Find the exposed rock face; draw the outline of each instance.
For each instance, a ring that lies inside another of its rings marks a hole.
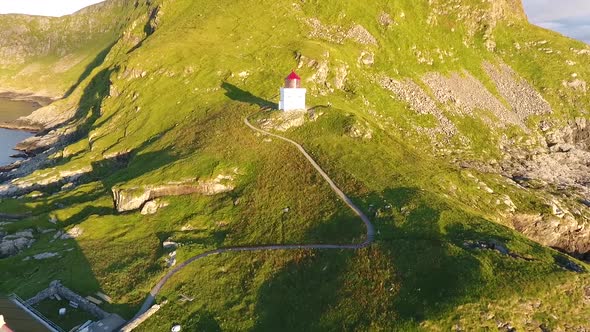
[[[83,229],[79,226],[75,226],[71,228],[60,238],[65,239],[74,239],[80,237],[83,233]]]
[[[336,74],[334,78],[334,85],[337,89],[344,90],[345,88],[346,83],[348,74],[348,66],[343,64],[336,69]]]
[[[395,22],[394,20],[389,13],[383,12],[382,12],[379,14],[378,21],[380,25],[385,27],[389,27],[395,24]]]
[[[360,44],[367,45],[377,45],[377,41],[375,37],[371,35],[371,33],[362,26],[360,25],[355,25],[347,32],[346,37],[355,41]]]
[[[77,110],[77,108],[73,105],[59,101],[61,102],[54,103],[38,109],[31,114],[18,120],[21,123],[28,125],[32,127],[36,127],[41,129],[46,128],[55,128],[73,118]],[[53,130],[57,134],[60,130]],[[60,131],[66,130],[64,128]]]
[[[321,95],[325,95],[329,92],[333,92],[328,81],[328,77],[330,72],[329,61],[329,53],[325,53],[324,59],[317,61],[312,59],[307,63],[307,67],[315,69],[315,73],[308,78],[307,81],[308,82],[314,83],[318,90]]]
[[[574,120],[569,122],[567,126],[561,129],[550,131],[546,136],[546,140],[547,146],[553,150],[564,150],[572,146],[581,150],[590,151],[590,121],[585,118],[575,118]]]
[[[435,128],[424,129],[424,132],[434,141],[436,141],[439,134],[442,134],[447,137],[451,137],[457,133],[457,130],[454,124],[445,116],[436,103],[421,87],[412,80],[408,78],[402,81],[395,80],[384,76],[377,79],[377,80],[383,88],[387,89],[394,93],[397,98],[409,104],[410,108],[419,114],[429,114],[434,116],[439,122],[439,126]]]
[[[562,219],[556,216],[524,215],[515,215],[512,221],[514,228],[528,237],[544,245],[560,249],[580,259],[590,260],[590,223],[586,221],[578,221],[570,215],[566,215]]]
[[[24,180],[18,179],[8,183],[0,184],[0,197],[5,197],[16,196],[26,194],[38,189],[41,189],[48,186],[58,184],[64,184],[70,182],[75,181],[85,174],[92,172],[92,166],[87,166],[80,169],[74,170],[66,170],[54,173],[48,176],[41,176]]]
[[[473,116],[476,110],[491,110],[497,119],[483,118],[491,126],[512,124],[524,127],[522,120],[512,112],[507,109],[494,95],[488,91],[482,83],[467,72],[460,73],[452,73],[448,78],[438,73],[431,73],[424,76],[423,81],[429,86],[440,103],[446,104],[450,104],[453,111],[460,114]]]
[[[590,152],[589,152],[566,146],[561,150],[551,151],[531,156],[530,159],[523,160],[521,165],[516,168],[516,173],[525,175],[527,177],[535,179],[540,179],[555,185],[579,186],[583,189],[590,180],[590,168],[588,164],[590,161]]]
[[[234,189],[233,180],[233,176],[229,175],[219,175],[212,180],[206,181],[194,181],[139,187],[120,189],[122,188],[112,188],[115,207],[119,212],[133,211],[142,208],[145,203],[156,198],[170,196],[176,196],[194,194],[213,195],[230,191]]]
[[[562,84],[565,87],[567,87],[579,92],[586,94],[587,92],[587,82],[579,79],[574,79],[570,81],[563,81]]]
[[[364,27],[358,24],[353,26],[348,29],[337,25],[324,25],[318,18],[309,18],[304,20],[311,29],[309,36],[310,38],[326,40],[334,43],[341,44],[347,39],[349,39],[363,45],[377,45],[377,39]]]
[[[168,203],[163,201],[159,199],[154,199],[156,200],[152,200],[145,203],[141,210],[141,214],[144,215],[150,215],[154,214],[160,209],[169,205]]]
[[[59,256],[59,254],[54,252],[44,252],[46,253],[42,253],[34,255],[33,258],[36,260],[42,260],[57,257]]]
[[[446,114],[453,114],[481,119],[491,128],[498,127],[502,128],[512,125],[517,125],[527,132],[526,121],[530,116],[552,113],[552,109],[548,103],[528,82],[519,76],[509,67],[503,64],[496,66],[486,63],[482,66],[488,74],[502,96],[510,105],[510,110],[477,79],[467,72],[455,73],[445,76],[439,73],[430,73],[423,76],[422,81],[429,87],[428,92],[412,79],[406,78],[398,80],[381,75],[373,79],[383,87],[394,93],[394,97],[407,103],[411,109],[420,114],[429,114],[434,116],[439,123],[435,128],[426,128],[416,127],[417,131],[427,135],[436,146],[440,145],[459,133],[455,125]],[[459,136],[462,144],[469,144],[468,138]],[[479,110],[491,111],[492,115],[480,114]],[[435,98],[431,97],[430,92]]]
[[[553,201],[547,204],[551,206],[552,213],[543,215],[517,215],[512,218],[514,228],[532,239],[545,245],[553,247],[585,260],[590,260],[590,219],[587,209],[590,204],[586,204],[590,199],[590,189],[588,185],[590,181],[590,121],[583,118],[577,118],[564,127],[552,129],[548,123],[541,123],[541,130],[546,132],[545,136],[544,147],[533,152],[521,151],[507,154],[515,156],[511,160],[503,165],[504,172],[522,179],[522,185],[529,186],[528,182],[532,182],[531,187],[548,188],[554,187]],[[567,198],[560,196],[559,192],[566,194]]]
[[[8,235],[0,231],[0,258],[4,258],[8,257],[13,256],[19,253],[23,250],[30,247],[35,241],[33,231],[29,229],[12,234]]]
[[[259,122],[262,129],[269,130],[276,130],[284,132],[292,128],[300,127],[305,124],[307,113],[304,109],[300,111],[276,112],[272,112],[271,116]]]
[[[60,143],[69,141],[71,137],[75,136],[79,130],[73,125],[67,125],[56,129],[52,130],[41,135],[33,136],[20,142],[16,145],[15,149],[24,152],[29,155],[35,155],[45,151],[52,147],[60,144]],[[44,122],[26,122],[31,124],[31,126],[38,126],[40,128],[48,124]]]
[[[374,53],[370,52],[362,51],[358,59],[358,63],[366,66],[370,66],[374,64],[375,60],[375,56]]]
[[[516,125],[531,134],[526,142],[502,141],[500,148],[504,154],[504,161],[477,168],[485,172],[499,173],[512,178],[536,179],[544,183],[544,188],[567,188],[568,195],[575,197],[580,193],[581,197],[569,199],[572,203],[564,204],[559,197],[555,198],[557,203],[553,204],[553,214],[534,216],[513,216],[513,225],[518,231],[543,244],[554,247],[583,259],[590,259],[590,220],[585,213],[580,212],[584,207],[578,202],[590,202],[590,121],[584,118],[578,118],[565,125],[558,126],[548,122],[541,122],[538,132],[532,132],[526,121],[532,116],[540,116],[553,113],[549,103],[526,81],[505,64],[495,65],[484,63],[484,69],[509,107],[501,101],[478,80],[468,73],[452,73],[446,76],[436,73],[426,74],[422,79],[428,90],[410,78],[398,80],[382,76],[375,79],[380,85],[393,93],[395,98],[405,102],[417,113],[433,115],[439,122],[436,128],[416,128],[417,132],[426,134],[437,146],[437,141],[443,143],[440,139],[461,134],[447,115],[454,114],[482,119],[491,128],[501,128]],[[508,197],[505,201],[508,217],[517,212],[517,208]],[[582,92],[583,84],[577,83],[568,87]],[[480,114],[479,110],[491,111],[492,117]],[[574,205],[571,213],[562,207]],[[498,198],[498,205],[503,201]]]
[[[518,156],[509,163],[504,165],[505,172],[534,179],[539,179],[554,185],[574,187],[585,193],[586,199],[590,199],[590,189],[588,185],[590,181],[590,121],[584,118],[576,118],[567,125],[560,128],[550,128],[548,124],[542,128],[546,130],[544,147],[532,154],[528,152],[516,152],[506,151],[510,155]]]
[[[358,122],[348,128],[347,130],[347,134],[351,137],[353,138],[372,139],[373,135],[373,131],[366,122],[363,124]]]
[[[497,66],[486,63],[484,68],[492,79],[502,95],[510,104],[513,110],[523,122],[529,115],[534,115],[550,114],[552,110],[549,104],[527,81],[520,77],[508,66],[504,64]]]

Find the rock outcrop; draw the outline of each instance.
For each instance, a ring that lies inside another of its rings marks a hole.
[[[149,201],[144,204],[141,210],[141,214],[144,215],[149,215],[154,214],[160,209],[169,205],[169,203],[161,200],[159,199],[155,199]]]
[[[549,184],[562,187],[574,188],[580,191],[586,200],[590,200],[590,189],[588,185],[590,181],[590,121],[584,118],[576,118],[564,126],[554,127],[548,123],[541,123],[541,130],[546,132],[541,148],[534,151],[516,150],[507,149],[505,153],[509,157],[507,162],[503,165],[504,173],[509,176],[541,180]]]
[[[453,136],[457,133],[457,129],[453,122],[449,120],[435,102],[424,89],[417,84],[411,79],[407,78],[402,80],[397,80],[382,75],[375,80],[384,88],[394,93],[394,97],[399,100],[407,103],[412,110],[419,114],[423,115],[428,114],[434,116],[438,122],[438,126],[434,128],[416,128],[421,132],[426,134],[433,142],[437,142],[439,135],[448,138]]]
[[[74,170],[64,170],[52,173],[24,179],[17,179],[0,185],[0,197],[7,197],[23,195],[31,192],[35,190],[42,189],[54,185],[61,185],[75,181],[82,176],[91,172],[93,168],[89,166]]]
[[[343,44],[347,39],[352,40],[362,45],[377,45],[377,39],[364,27],[357,24],[352,26],[348,29],[344,27],[336,25],[324,25],[318,18],[309,18],[304,20],[310,28],[310,31],[308,37],[315,39],[320,39],[339,44]]]
[[[522,120],[516,114],[509,110],[477,79],[467,72],[461,73],[453,73],[446,77],[439,73],[430,73],[424,76],[423,80],[430,88],[439,103],[448,105],[456,113],[464,115],[474,116],[477,110],[490,110],[494,115],[496,119],[482,118],[486,123],[493,127],[498,126],[517,125],[521,127],[525,126]]]
[[[590,260],[590,223],[586,221],[581,221],[577,220],[570,215],[560,218],[556,216],[531,215],[521,214],[513,217],[512,221],[514,228],[528,237],[544,245],[559,249],[580,259],[586,260]]]
[[[267,117],[263,119],[258,122],[261,128],[268,130],[275,130],[279,131],[284,132],[292,128],[300,127],[300,126],[304,125],[308,114],[304,109],[300,111],[278,112],[273,112]]]
[[[0,231],[0,258],[4,258],[16,255],[25,249],[29,248],[35,241],[33,230],[29,229],[12,234],[8,235]]]
[[[126,188],[113,188],[112,190],[115,208],[120,212],[132,211],[142,208],[146,202],[150,201],[157,198],[169,196],[176,196],[194,194],[213,195],[230,191],[234,189],[233,181],[234,177],[231,175],[219,175],[211,180],[204,180],[190,181],[138,187]],[[146,208],[146,210],[151,210],[151,208]]]

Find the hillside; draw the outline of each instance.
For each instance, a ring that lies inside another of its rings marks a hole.
[[[119,36],[123,28],[130,24],[130,20],[135,17],[130,11],[131,5],[122,0],[117,0],[98,4],[84,9],[74,15],[59,17],[60,18],[20,15],[0,15],[0,82],[2,89],[12,92],[32,93],[43,96],[57,98],[67,95],[88,75],[94,67],[102,62]]]
[[[15,170],[0,174],[0,241],[30,229],[27,247],[4,254],[0,262],[0,293],[16,293],[27,299],[58,278],[68,287],[86,295],[102,291],[114,300],[104,308],[132,319],[152,287],[167,273],[172,252],[177,265],[195,255],[220,248],[280,244],[361,244],[365,239],[365,227],[293,145],[254,131],[243,123],[247,116],[254,125],[298,142],[376,226],[375,242],[362,250],[295,250],[222,253],[197,260],[172,277],[155,299],[164,306],[136,331],[168,331],[174,321],[188,331],[453,330],[581,331],[590,328],[590,278],[588,260],[590,249],[590,135],[588,90],[590,46],[529,24],[518,0],[374,0],[369,4],[356,1],[249,1],[158,0],[154,1],[111,1],[60,19],[0,15],[0,47],[0,89],[63,97],[19,122],[42,130],[39,135],[18,147],[36,155]],[[308,91],[308,113],[287,116],[275,111],[279,88],[290,69],[296,69]],[[53,252],[56,256],[38,261],[31,256]],[[177,250],[162,247],[169,240],[178,243]]]

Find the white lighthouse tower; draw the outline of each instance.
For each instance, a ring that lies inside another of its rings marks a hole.
[[[280,96],[279,109],[285,111],[306,110],[306,89],[301,87],[301,79],[293,70],[290,75],[286,77],[285,82],[285,86],[280,89]]]

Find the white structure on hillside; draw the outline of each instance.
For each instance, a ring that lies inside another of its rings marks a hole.
[[[306,89],[301,87],[301,79],[293,70],[290,75],[285,79],[285,86],[280,89],[280,96],[279,109],[285,111],[306,110]]]

